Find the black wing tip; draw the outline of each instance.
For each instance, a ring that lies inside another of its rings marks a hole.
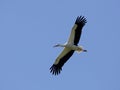
[[[84,27],[85,23],[87,23],[87,21],[85,17],[83,16],[78,16],[75,22],[75,24],[79,25],[83,25]]]
[[[53,64],[50,69],[50,73],[54,74],[52,75],[57,75],[61,73],[59,72],[63,69],[57,65]]]

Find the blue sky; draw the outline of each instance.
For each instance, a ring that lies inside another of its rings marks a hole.
[[[47,1],[49,0],[0,0],[0,90],[60,90],[120,90],[120,40],[119,42],[120,36],[120,10],[119,0],[60,0],[62,1],[53,0]],[[62,48],[52,48],[57,43],[61,43],[61,44],[66,42],[68,38],[75,21],[76,17],[80,15],[84,15],[87,19],[87,23],[83,29],[83,32],[79,44],[89,51],[88,52],[79,54],[75,53],[70,59],[64,66],[62,71],[60,75],[56,76],[51,75],[49,71],[50,66],[51,66],[56,58],[62,50]]]

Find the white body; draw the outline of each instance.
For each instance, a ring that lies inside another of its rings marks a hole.
[[[74,51],[80,52],[79,53],[83,51],[84,52],[88,51],[86,50],[85,50],[81,47],[83,46],[78,46],[78,44],[82,30],[82,28],[85,24],[86,23],[86,19],[82,16],[78,17],[80,16],[78,16],[72,29],[71,32],[70,36],[67,43],[65,44],[58,44],[53,47],[59,47],[57,46],[64,47],[63,51],[62,51],[58,57],[56,59],[54,63],[51,67],[50,69],[51,71],[50,70],[51,73],[56,75],[59,74],[62,69],[62,67],[67,60],[73,55]]]

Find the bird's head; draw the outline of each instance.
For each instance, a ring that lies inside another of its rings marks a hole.
[[[57,44],[52,47],[64,47],[66,46],[61,44]]]
[[[52,47],[59,47],[60,45],[61,44],[57,44]]]

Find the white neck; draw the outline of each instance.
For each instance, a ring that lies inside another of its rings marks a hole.
[[[53,47],[64,47],[66,46],[62,44],[58,44]]]

